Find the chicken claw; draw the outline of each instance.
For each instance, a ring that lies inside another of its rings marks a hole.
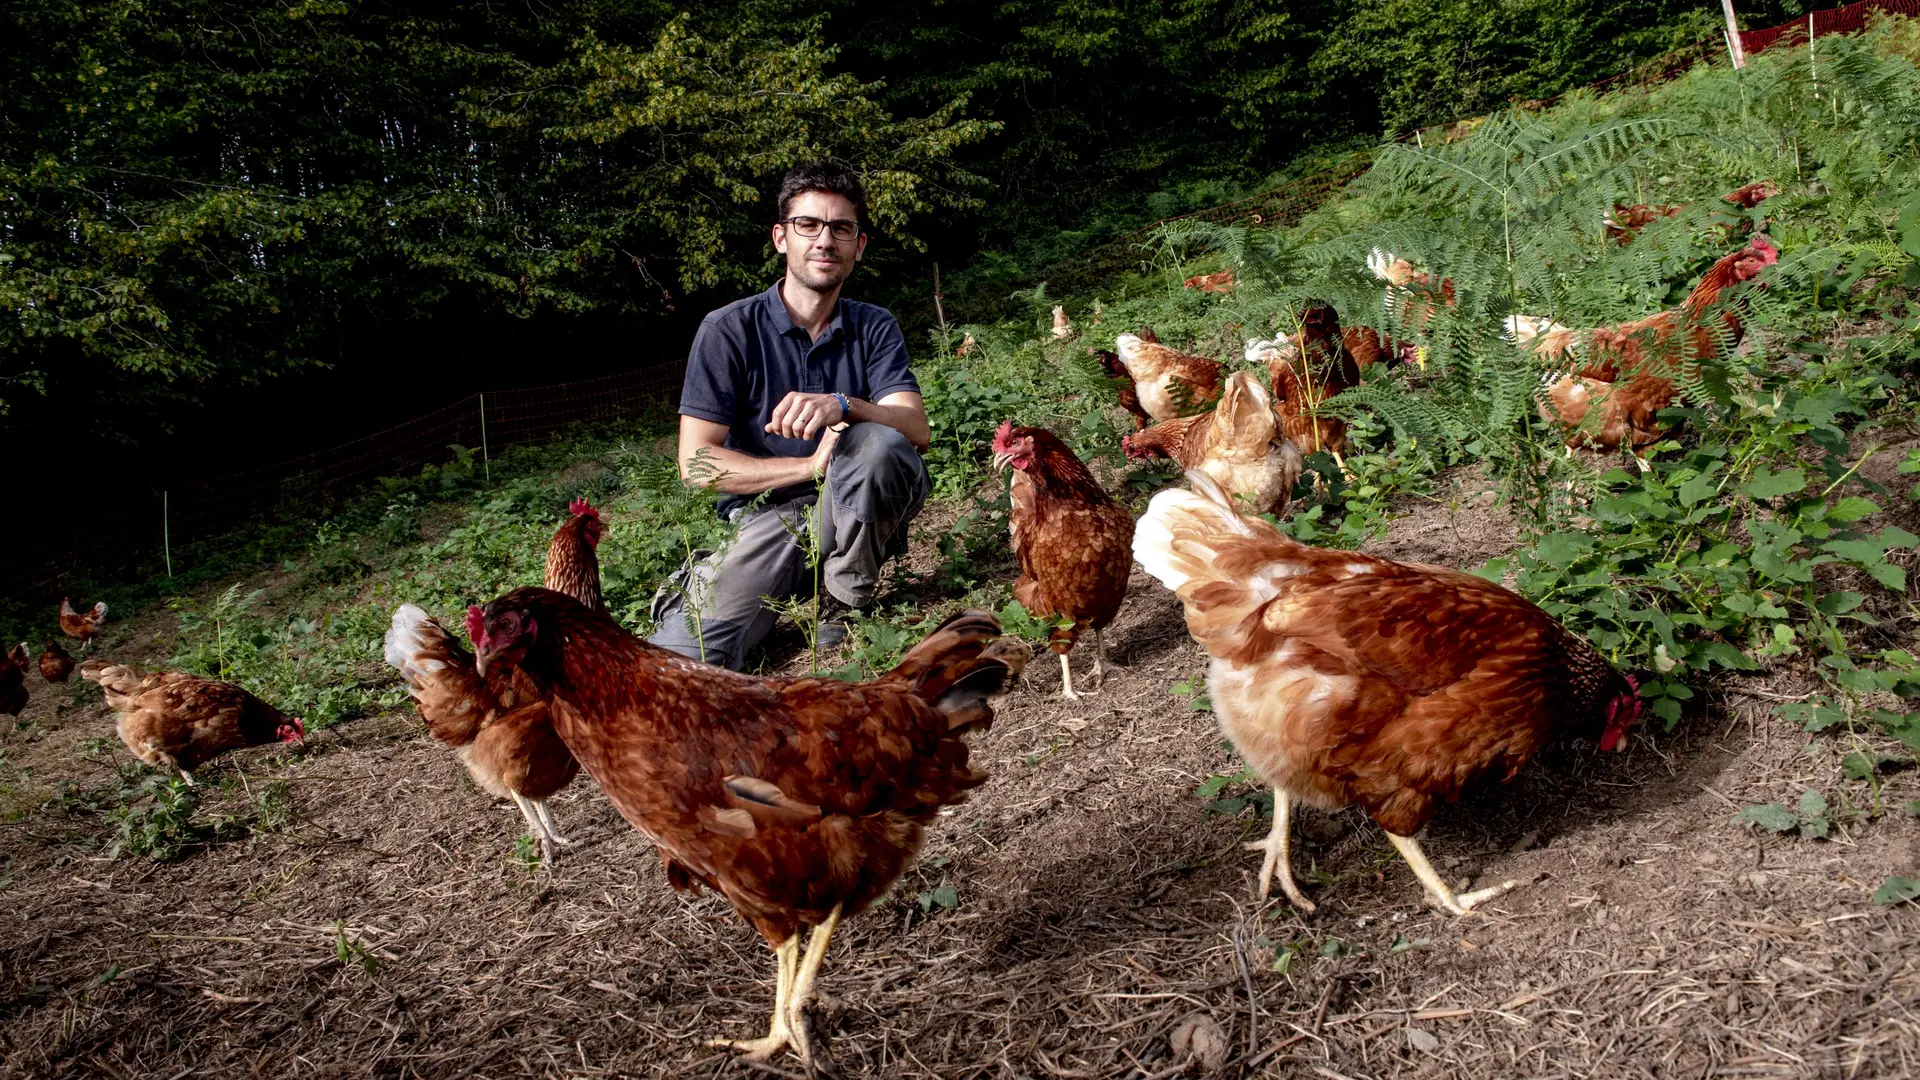
[[[1471,892],[1455,894],[1445,883],[1427,859],[1415,838],[1387,832],[1388,838],[1405,859],[1437,905],[1452,914],[1458,916],[1469,915],[1477,905],[1513,890],[1520,883],[1512,880]]]
[[[1077,700],[1086,695],[1073,689],[1069,657],[1067,653],[1059,653],[1059,657],[1062,669],[1063,684],[1062,697],[1068,700]]]
[[[1264,851],[1265,855],[1258,881],[1258,897],[1262,900],[1269,899],[1271,882],[1277,876],[1282,890],[1292,905],[1303,914],[1313,914],[1317,907],[1301,893],[1292,877],[1290,859],[1290,796],[1277,786],[1274,791],[1273,827],[1265,841],[1246,843],[1246,850]]]

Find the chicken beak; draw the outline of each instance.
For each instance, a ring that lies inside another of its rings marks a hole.
[[[1000,452],[994,454],[992,460],[993,466],[996,471],[1004,469],[1008,467],[1014,455],[1010,452]]]
[[[483,650],[477,650],[475,657],[475,668],[476,674],[483,678],[486,676],[487,668],[489,664],[489,655],[487,651]]]

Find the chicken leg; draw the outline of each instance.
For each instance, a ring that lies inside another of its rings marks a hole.
[[[1058,654],[1062,668],[1063,686],[1062,697],[1071,701],[1079,699],[1082,695],[1074,691],[1072,684],[1070,664],[1068,654],[1064,652]]]
[[[792,995],[800,960],[799,937],[797,933],[775,948],[777,967],[776,996],[769,1033],[761,1039],[747,1040],[712,1039],[707,1045],[741,1051],[748,1060],[764,1061],[793,1042],[788,1020],[788,1005]]]
[[[1509,880],[1497,885],[1470,892],[1455,894],[1445,883],[1427,859],[1415,838],[1387,832],[1388,838],[1408,863],[1416,876],[1441,908],[1455,915],[1466,915],[1478,904],[1503,894],[1517,887],[1518,881]]]
[[[1317,907],[1300,892],[1291,874],[1290,853],[1290,820],[1291,798],[1283,789],[1276,787],[1274,791],[1273,825],[1266,840],[1246,844],[1248,850],[1264,851],[1265,855],[1258,881],[1258,897],[1262,900],[1269,898],[1271,881],[1277,876],[1282,890],[1292,904],[1303,914],[1312,914]]]
[[[1097,681],[1095,685],[1104,688],[1104,645],[1102,631],[1096,627],[1093,631],[1095,642],[1095,664],[1093,670],[1093,676]]]
[[[569,844],[552,829],[550,819],[546,814],[543,800],[530,800],[513,791],[508,792],[528,823],[540,847],[542,865],[551,866],[554,844]]]
[[[775,949],[779,967],[774,1011],[768,1036],[755,1040],[711,1039],[708,1045],[741,1051],[748,1060],[766,1061],[783,1048],[792,1048],[812,1072],[813,1063],[804,1010],[811,999],[815,981],[841,913],[841,906],[836,904],[825,922],[815,927],[809,938],[805,957],[800,956],[798,935],[792,936]]]

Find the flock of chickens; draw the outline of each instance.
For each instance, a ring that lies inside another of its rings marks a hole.
[[[1342,452],[1345,425],[1317,407],[1376,362],[1421,361],[1419,350],[1365,328],[1343,330],[1331,306],[1311,306],[1295,335],[1247,344],[1267,380],[1162,346],[1148,333],[1122,335],[1104,361],[1131,381],[1126,403],[1141,424],[1124,442],[1129,456],[1168,455],[1185,468],[1189,488],[1157,492],[1138,522],[1048,430],[1002,423],[992,442],[993,465],[1010,473],[1012,542],[1021,569],[1013,593],[1034,616],[1053,622],[1065,697],[1076,697],[1068,654],[1086,629],[1095,635],[1095,677],[1104,671],[1102,631],[1117,618],[1135,561],[1182,601],[1189,633],[1210,655],[1209,685],[1216,716],[1244,760],[1276,793],[1257,889],[1265,899],[1273,882],[1302,913],[1315,910],[1291,875],[1289,822],[1293,803],[1361,807],[1381,825],[1439,908],[1462,915],[1516,883],[1456,893],[1431,866],[1414,837],[1437,810],[1479,779],[1507,780],[1550,738],[1577,737],[1617,750],[1641,715],[1636,683],[1529,601],[1470,573],[1300,544],[1261,516],[1282,510],[1301,469],[1301,449]],[[812,1063],[805,1011],[835,926],[883,896],[919,851],[927,823],[990,778],[970,763],[967,736],[991,725],[993,703],[1022,673],[1028,654],[986,612],[961,612],[935,628],[892,670],[869,682],[737,674],[656,648],[617,624],[600,600],[600,511],[578,499],[548,546],[544,587],[517,589],[465,613],[466,643],[412,603],[397,608],[383,648],[434,738],[455,752],[481,787],[518,805],[549,862],[564,843],[545,804],[584,769],[626,819],[655,843],[674,888],[716,890],[764,937],[776,955],[775,1007],[765,1038],[721,1043],[762,1061],[786,1048]],[[1679,310],[1583,335],[1519,318],[1512,329],[1544,358],[1580,367],[1551,379],[1553,408],[1567,379],[1610,420],[1591,426],[1562,411],[1574,439],[1644,447],[1645,405],[1622,402],[1672,393],[1673,368],[1655,362],[1676,348],[1695,359],[1739,327],[1713,301],[1778,258],[1764,235],[1718,262]],[[105,688],[124,742],[146,764],[183,774],[230,748],[303,740],[305,727],[239,687],[179,672],[149,673],[90,659],[79,671]],[[1452,285],[1383,254],[1372,262],[1409,327],[1454,301]],[[24,703],[25,644],[0,667],[0,712]],[[62,603],[61,629],[90,646],[106,607],[81,615]],[[65,679],[73,661],[54,643],[39,660],[46,679]]]

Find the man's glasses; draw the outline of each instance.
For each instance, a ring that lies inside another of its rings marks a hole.
[[[823,228],[829,230],[833,239],[840,242],[851,242],[860,235],[860,224],[855,220],[839,219],[828,221],[809,216],[797,216],[781,220],[775,223],[788,227],[801,238],[812,239],[819,237]]]

